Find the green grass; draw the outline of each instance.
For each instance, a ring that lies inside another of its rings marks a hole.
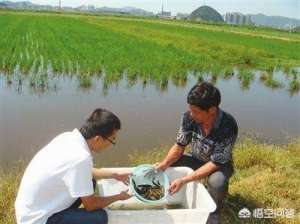
[[[300,138],[292,140],[289,144],[281,146],[262,144],[250,139],[245,139],[236,145],[234,152],[235,173],[230,181],[229,191],[229,195],[226,200],[225,206],[222,212],[222,218],[224,222],[229,224],[242,223],[238,216],[238,212],[241,208],[246,207],[250,209],[259,208],[270,208],[277,209],[282,208],[295,209],[295,219],[267,219],[263,220],[257,219],[249,219],[246,223],[299,223],[300,219]],[[15,224],[14,213],[14,203],[19,183],[25,167],[24,163],[20,163],[8,170],[0,172],[0,224]],[[151,150],[148,154],[135,153],[129,156],[130,162],[133,166],[146,163],[154,163],[160,161],[165,155],[168,149],[165,147]]]
[[[25,164],[21,163],[18,163],[13,167],[8,170],[10,171],[6,171],[0,170],[0,224],[14,224],[16,223],[15,219],[14,204],[16,198],[17,190],[19,186],[24,170]]]
[[[29,75],[34,81],[40,83],[41,77],[47,77],[49,69],[58,74],[85,76],[80,79],[80,85],[86,87],[90,85],[90,77],[96,74],[105,74],[109,79],[119,80],[125,72],[131,79],[141,78],[146,81],[153,81],[164,84],[168,80],[185,80],[188,71],[215,71],[215,74],[219,75],[235,67],[243,69],[254,68],[264,70],[271,66],[289,68],[300,65],[300,35],[296,33],[287,33],[274,30],[242,27],[233,27],[226,25],[201,24],[181,21],[168,21],[150,18],[150,19],[130,17],[110,16],[99,16],[53,13],[15,12],[0,10],[0,69],[9,75],[15,72],[15,67],[19,65],[20,73]]]

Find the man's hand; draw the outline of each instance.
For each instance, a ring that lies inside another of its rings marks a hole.
[[[126,200],[132,197],[133,196],[130,192],[129,194],[129,190],[125,190],[118,194],[110,196],[102,197],[93,195],[82,197],[81,196],[81,200],[84,206],[87,211],[93,211],[100,208],[104,208],[113,203],[119,200]]]
[[[106,168],[93,168],[92,172],[93,176],[96,180],[101,179],[106,179],[111,178],[115,179],[119,181],[121,181],[126,185],[130,184],[129,183],[129,178],[131,174],[131,172],[123,172],[125,171],[118,172],[114,172],[110,169]]]
[[[129,179],[131,175],[131,172],[125,172],[121,173],[117,173],[113,174],[113,178],[117,180],[117,181],[121,181],[122,182],[126,185],[128,186],[129,184]]]
[[[178,178],[179,179],[175,179],[171,184],[169,188],[169,193],[172,195],[176,193],[182,188],[185,183],[182,179]]]
[[[155,164],[154,163],[154,168],[157,170],[165,171],[168,167],[164,162],[160,162]]]
[[[126,200],[132,197],[134,195],[130,193],[128,189],[124,191],[122,191],[118,196],[120,197],[117,199],[122,200]]]
[[[185,148],[184,147],[179,145],[175,143],[171,148],[168,153],[164,160],[161,162],[155,164],[155,169],[164,171],[181,157],[183,153]]]

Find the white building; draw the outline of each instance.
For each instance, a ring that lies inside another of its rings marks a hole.
[[[186,13],[177,13],[176,18],[178,20],[187,20],[189,18],[190,14]]]
[[[229,24],[234,24],[245,25],[249,25],[254,23],[252,21],[250,15],[244,15],[240,13],[234,12],[232,13],[226,13],[224,16],[224,21]]]
[[[173,19],[172,14],[171,16],[171,11],[164,11],[164,8],[162,4],[162,7],[161,12],[156,15],[160,18],[169,19]]]

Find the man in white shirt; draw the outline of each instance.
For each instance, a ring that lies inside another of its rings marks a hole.
[[[99,169],[93,168],[93,164],[91,152],[100,152],[112,145],[114,145],[117,134],[121,127],[121,123],[118,117],[111,112],[104,109],[96,109],[87,120],[80,130],[75,129],[71,132],[66,132],[56,137],[47,145],[36,154],[26,169],[19,189],[15,204],[16,216],[18,224],[106,224],[108,221],[107,215],[103,208],[116,201],[121,200],[126,200],[132,196],[128,191],[124,191],[119,194],[107,197],[94,196],[93,179],[108,178],[114,178],[127,184],[129,173],[111,173],[104,169]],[[85,208],[77,208],[82,203]]]

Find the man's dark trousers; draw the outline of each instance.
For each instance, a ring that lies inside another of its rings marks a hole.
[[[232,164],[225,164],[227,165],[222,165],[220,169],[214,172],[208,176],[208,182],[207,180],[208,187],[208,191],[215,202],[217,206],[217,209],[212,213],[210,213],[207,223],[208,224],[220,224],[220,210],[222,206],[224,199],[226,196],[228,192],[228,188],[229,180],[233,173],[233,168]],[[184,154],[180,159],[171,165],[172,167],[176,167],[183,166],[193,168],[191,169],[196,170],[206,163],[194,158],[190,155],[188,154]]]
[[[83,208],[79,208],[79,207],[82,203],[80,198],[78,198],[70,207],[53,215],[49,218],[48,219],[46,224],[106,224],[108,223],[108,219],[106,211],[104,209],[100,209],[93,211],[87,211],[87,210]],[[97,182],[93,179],[94,190]]]

